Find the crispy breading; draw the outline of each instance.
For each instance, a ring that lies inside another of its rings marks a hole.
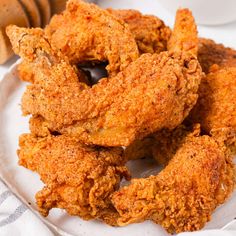
[[[120,10],[112,9],[111,8],[106,10],[108,11],[118,18],[122,20],[127,23],[135,39],[139,49],[139,53],[159,53],[167,50],[167,41],[170,39],[171,31],[169,27],[165,25],[163,21],[157,17],[152,15],[144,15],[138,11],[130,9],[125,11],[124,9]]]
[[[30,134],[25,134],[20,137],[18,154],[19,158],[19,164],[29,169],[38,173],[46,186],[36,194],[36,199],[39,211],[43,216],[47,216],[51,208],[63,208],[71,215],[76,215],[86,220],[97,218],[105,220],[108,224],[116,224],[117,213],[114,209],[110,201],[109,197],[119,186],[120,181],[124,177],[129,178],[129,174],[127,169],[124,165],[125,161],[123,157],[123,150],[120,148],[110,148],[106,149],[101,147],[89,147],[80,143],[73,139],[62,135],[58,136],[49,136],[45,138],[37,138]]]
[[[128,160],[138,159],[146,157],[154,158],[157,162],[159,164],[163,165],[167,165],[168,163],[173,157],[180,146],[189,136],[200,136],[200,124],[195,124],[189,127],[182,124],[172,130],[164,129],[148,136],[141,140],[137,140],[125,149],[125,158]]]
[[[39,66],[35,66],[36,74],[48,82],[45,86],[35,84],[28,86],[27,90],[22,99],[22,108],[25,115],[29,114],[40,115],[49,123],[47,125],[50,130],[71,135],[87,143],[109,146],[127,146],[136,139],[140,139],[154,132],[163,128],[173,129],[182,122],[196,102],[198,86],[203,75],[195,54],[197,45],[197,37],[196,26],[190,12],[184,9],[177,12],[176,24],[173,32],[172,37],[177,37],[180,42],[173,45],[172,39],[169,48],[171,52],[163,52],[159,54],[144,54],[125,69],[112,78],[105,78],[91,88],[87,87],[78,81],[74,81],[69,84],[56,86],[53,82],[53,86],[50,85],[51,76],[56,79],[59,73],[66,80],[66,66],[62,67],[60,61],[50,68],[51,55],[48,55],[48,68],[43,69]],[[30,54],[30,58],[34,57],[37,65],[41,60],[41,54],[45,57],[43,46],[50,44],[43,35],[38,39],[39,45],[31,43],[31,39],[35,41],[35,30],[21,29],[14,27],[9,27],[7,32],[13,44],[15,52],[17,52],[24,58],[28,56],[26,52],[36,52],[40,51],[37,56]],[[188,44],[189,40],[196,42],[195,46]],[[30,49],[29,45],[38,47]],[[189,38],[185,36],[185,31],[189,36]],[[71,70],[68,64],[68,70]]]
[[[123,21],[119,20],[107,11],[100,8],[94,4],[90,4],[80,0],[71,0],[68,1],[66,10],[61,14],[53,16],[49,24],[45,29],[46,35],[54,49],[60,50],[64,56],[65,54],[71,63],[82,63],[90,61],[109,61],[107,68],[110,76],[114,76],[120,71],[127,67],[129,63],[138,58],[139,54],[137,45],[127,25]]]
[[[236,67],[236,51],[233,49],[226,47],[222,44],[216,44],[213,40],[201,38],[200,37],[199,42],[198,58],[203,70],[205,73],[209,73],[210,67],[215,64],[219,65],[221,67]]]
[[[131,184],[122,188],[113,194],[112,201],[120,216],[117,223],[122,226],[127,224],[149,220],[161,225],[170,233],[177,233],[185,231],[192,231],[201,229],[210,219],[212,213],[217,206],[225,202],[234,189],[234,167],[232,161],[232,157],[224,146],[218,143],[212,138],[208,136],[201,136],[197,137],[196,133],[184,138],[179,144],[177,143],[178,148],[166,167],[157,175],[139,179],[132,179]],[[169,143],[174,144],[174,149],[176,149],[175,136],[169,138],[175,138]]]
[[[225,142],[226,146],[230,148],[234,155],[236,152],[236,82],[236,67],[231,67],[223,64],[227,62],[228,58],[227,57],[222,57],[222,65],[219,60],[220,66],[216,65],[211,66],[210,71],[202,80],[199,90],[199,98],[197,103],[193,109],[190,113],[185,122],[186,124],[191,125],[195,123],[200,123],[203,131],[204,132],[214,137],[220,141]],[[150,150],[152,145],[150,143],[149,147],[144,146],[145,141],[139,141],[138,140],[139,144],[135,143],[127,150],[132,149],[133,155],[129,157],[133,159],[140,158],[139,153],[149,154],[149,156],[153,156],[153,154]]]
[[[26,82],[34,83],[38,83],[39,82],[34,80],[36,79],[37,80],[37,77],[35,77],[35,71],[34,70],[35,64],[25,60],[18,65],[17,70],[19,79]],[[90,82],[88,76],[83,71],[79,70],[78,70],[76,66],[71,66],[73,67],[68,70],[71,71],[71,74],[66,77],[71,76],[75,78],[77,77],[77,80],[84,83],[88,85],[90,85]]]
[[[221,68],[217,66],[213,66],[210,73],[205,76],[202,80],[199,90],[199,98],[197,103],[187,120],[191,123],[197,122],[201,124],[202,129],[207,133],[213,135],[219,139],[225,140],[226,144],[233,149],[235,148],[236,144],[236,67],[229,67]]]
[[[198,46],[197,27],[194,18],[191,13],[188,9],[179,9],[176,14],[176,16],[174,28],[171,36],[169,41],[168,42],[167,47],[170,52],[187,52],[197,56],[198,52]]]
[[[23,81],[31,82],[37,86],[46,86],[50,87],[69,86],[72,84],[82,89],[88,87],[86,84],[87,79],[84,73],[83,73],[74,66],[70,65],[69,61],[58,51],[53,50],[48,40],[45,36],[44,31],[40,28],[31,28],[33,29],[21,28],[13,25],[9,25],[7,29],[8,34],[11,35],[13,50],[23,58],[23,62],[19,65],[20,69],[19,73],[20,77]],[[84,83],[78,83],[78,81],[82,82]]]

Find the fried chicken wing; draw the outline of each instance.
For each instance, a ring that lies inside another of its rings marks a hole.
[[[127,67],[129,63],[138,58],[139,54],[136,42],[127,25],[123,21],[119,20],[107,11],[100,8],[94,4],[90,4],[79,0],[70,0],[67,4],[67,8],[62,14],[54,16],[45,30],[47,37],[54,48],[61,51],[63,55],[66,55],[71,63],[82,63],[90,61],[109,61],[107,68],[110,76],[114,76],[120,71]]]
[[[199,42],[198,58],[203,70],[205,73],[209,73],[210,67],[215,64],[219,65],[221,67],[236,67],[236,51],[233,49],[225,47],[223,44],[218,44],[213,41],[213,40],[201,38],[200,37]]]
[[[45,138],[37,138],[30,134],[25,134],[20,137],[18,154],[19,158],[19,164],[29,169],[38,173],[45,184],[44,188],[36,194],[37,204],[40,212],[43,216],[47,216],[51,208],[64,208],[69,214],[79,216],[86,220],[95,218],[104,220],[111,225],[116,224],[117,213],[112,206],[109,197],[119,186],[120,181],[124,177],[129,178],[129,174],[127,169],[124,165],[123,150],[120,148],[111,148],[107,149],[100,147],[89,147],[80,143],[73,139],[62,135],[56,136],[49,136]]]
[[[122,226],[132,223],[137,223],[148,219],[163,226],[169,233],[177,233],[187,231],[199,230],[209,221],[212,213],[216,207],[224,202],[232,192],[234,188],[234,168],[231,157],[224,145],[218,143],[212,138],[208,136],[197,136],[194,130],[195,134],[183,136],[182,142],[177,142],[177,151],[175,140],[169,142],[175,146],[171,150],[176,150],[168,164],[158,175],[139,179],[132,179],[131,184],[122,188],[112,195],[112,201],[120,216],[117,223]],[[173,153],[167,150],[168,155]],[[169,137],[175,139],[175,135]]]
[[[25,115],[30,114],[39,115],[45,119],[44,123],[51,131],[55,131],[73,136],[84,142],[106,146],[127,146],[136,139],[141,139],[147,135],[163,128],[173,129],[182,122],[196,102],[198,86],[202,76],[201,68],[196,58],[197,38],[196,26],[193,18],[190,12],[186,10],[179,10],[177,14],[176,25],[172,37],[178,38],[178,40],[171,39],[169,46],[169,52],[163,52],[159,54],[144,54],[125,69],[112,78],[104,78],[91,88],[83,85],[79,81],[71,83],[69,85],[51,86],[49,82],[44,86],[35,84],[28,86],[22,100],[22,108]],[[34,39],[35,35],[34,30],[24,29],[9,27],[7,31],[16,52],[25,58],[28,45],[32,45],[30,37]],[[40,66],[35,66],[37,76],[45,77],[44,81],[49,81],[54,75],[49,76]],[[60,70],[61,62],[54,66],[58,69],[55,79]],[[40,37],[39,42],[44,41],[48,42],[45,37]],[[35,58],[37,62],[41,60],[40,55]],[[39,51],[31,47],[30,52]],[[44,55],[42,45],[39,50]],[[22,32],[16,36],[17,30]],[[63,66],[61,74],[65,72]],[[55,72],[50,69],[50,74]],[[192,44],[196,41],[196,45]]]
[[[131,31],[134,36],[139,49],[139,53],[159,53],[167,50],[167,42],[170,38],[171,32],[170,28],[166,26],[162,20],[155,16],[149,15],[142,15],[139,11],[135,10],[124,10],[106,9],[111,13],[118,18],[122,20],[127,23]]]

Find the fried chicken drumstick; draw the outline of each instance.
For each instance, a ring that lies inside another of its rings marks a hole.
[[[196,102],[198,86],[202,76],[201,68],[196,57],[198,40],[196,26],[189,10],[184,9],[177,12],[175,28],[168,46],[169,51],[158,54],[144,54],[125,69],[112,78],[105,78],[91,88],[74,81],[70,85],[50,86],[50,81],[54,71],[50,69],[51,54],[44,53],[43,45],[50,42],[45,35],[36,39],[35,29],[20,29],[14,26],[8,27],[7,32],[12,42],[14,51],[26,60],[32,59],[34,65],[35,75],[44,78],[46,85],[34,83],[27,88],[22,100],[22,108],[24,115],[32,114],[36,117],[40,116],[44,118],[44,126],[50,130],[70,135],[86,143],[108,146],[127,146],[136,139],[140,139],[163,128],[173,129],[182,122]],[[48,56],[47,62],[51,75],[40,66],[41,60]],[[60,71],[61,62],[54,66]],[[62,68],[61,74],[66,74],[66,67]]]
[[[51,208],[64,208],[69,214],[79,216],[85,220],[94,219],[101,219],[112,225],[116,224],[117,213],[114,209],[109,198],[112,193],[119,188],[119,183],[123,177],[129,178],[129,174],[127,169],[124,165],[123,150],[120,148],[113,148],[107,149],[100,147],[89,147],[80,143],[73,139],[62,135],[58,136],[50,136],[43,138],[37,138],[30,134],[25,134],[20,137],[18,154],[19,158],[19,164],[29,169],[38,173],[45,184],[44,188],[36,194],[36,199],[39,210],[43,216],[47,216]]]
[[[170,134],[167,140],[174,146],[167,151],[168,155],[165,161],[168,165],[157,175],[139,179],[132,179],[131,184],[122,188],[113,194],[112,201],[120,216],[117,223],[122,226],[127,224],[141,222],[148,219],[163,226],[169,233],[177,233],[185,231],[192,231],[201,229],[210,219],[212,213],[216,207],[224,202],[232,192],[234,188],[234,169],[231,156],[224,145],[218,143],[212,138],[208,136],[200,136],[195,130],[192,134],[184,131],[182,141],[178,140],[175,144],[176,136]],[[159,155],[164,153],[158,152]]]

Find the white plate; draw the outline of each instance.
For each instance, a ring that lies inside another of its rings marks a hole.
[[[0,83],[0,169],[1,177],[6,183],[12,191],[49,225],[65,236],[67,234],[82,236],[88,236],[92,235],[101,236],[116,236],[120,235],[139,236],[152,236],[156,235],[163,236],[168,235],[160,226],[148,221],[143,223],[130,225],[126,227],[111,227],[97,221],[84,221],[77,217],[70,216],[63,210],[57,209],[53,209],[47,218],[43,218],[37,213],[34,196],[37,191],[41,189],[43,185],[37,174],[17,165],[18,157],[17,159],[16,151],[18,147],[18,139],[19,135],[28,131],[28,117],[21,117],[20,102],[21,96],[25,89],[26,84],[21,82],[17,77],[16,70],[16,65],[14,65]],[[233,196],[223,205],[216,210],[212,217],[212,219],[204,229],[219,229],[236,217],[236,191]],[[138,160],[129,165],[134,176],[140,176],[152,173],[158,171],[151,160],[148,161]],[[144,172],[149,168],[150,172]]]

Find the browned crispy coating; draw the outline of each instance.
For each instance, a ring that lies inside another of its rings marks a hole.
[[[212,213],[217,206],[225,201],[232,192],[234,188],[234,168],[232,162],[232,156],[230,156],[225,147],[218,143],[212,138],[208,136],[198,136],[194,130],[195,134],[184,136],[181,142],[177,141],[178,148],[167,166],[157,175],[139,179],[132,179],[131,184],[122,188],[113,194],[112,201],[120,216],[117,223],[122,226],[130,223],[141,222],[148,219],[163,226],[169,233],[199,230],[209,221]],[[175,135],[172,135],[173,141],[167,141],[174,145],[176,150]]]
[[[27,90],[22,99],[22,108],[24,114],[40,115],[48,122],[47,126],[52,131],[58,131],[62,133],[69,134],[87,143],[109,146],[127,146],[136,139],[140,139],[154,132],[163,128],[173,129],[182,122],[196,102],[198,86],[202,75],[200,66],[194,54],[197,46],[197,39],[196,25],[190,12],[186,9],[177,11],[176,24],[172,36],[179,39],[174,43],[172,38],[169,46],[170,52],[163,52],[159,54],[144,54],[125,69],[112,78],[105,78],[91,88],[87,87],[78,81],[63,84],[51,86],[51,77],[56,79],[59,73],[66,81],[67,70],[66,66],[62,67],[60,62],[51,66],[51,55],[44,54],[43,44],[48,47],[49,43],[43,35],[37,40],[37,35],[33,29],[21,29],[14,27],[8,27],[8,35],[12,41],[15,52],[20,54],[23,58],[28,57],[32,58],[36,57],[36,65],[40,65],[41,57],[47,61],[47,66],[43,69],[39,66],[35,66],[36,75],[48,82],[44,85],[35,84],[28,86]],[[41,52],[35,56],[34,51]],[[190,36],[187,38],[185,32]],[[192,42],[196,42],[195,47]],[[72,69],[68,65],[68,70]],[[31,43],[36,41],[40,43]]]
[[[45,138],[37,138],[30,134],[25,134],[20,137],[18,154],[19,158],[19,164],[29,169],[38,173],[46,186],[36,194],[36,199],[39,210],[43,216],[47,216],[51,208],[63,208],[71,215],[76,215],[86,220],[97,218],[105,220],[108,224],[116,224],[117,213],[112,206],[109,197],[119,186],[122,177],[129,177],[129,173],[124,165],[123,150],[120,148],[111,148],[107,149],[100,147],[89,147],[80,143],[73,139],[62,135],[58,136],[49,136]]]
[[[17,67],[18,76],[20,80],[27,82],[34,83],[34,73],[32,69],[34,68],[31,67],[31,63],[27,62],[28,61],[24,61],[20,63]]]
[[[195,122],[199,122],[202,128],[205,132],[213,135],[217,138],[225,141],[227,145],[234,149],[236,145],[236,67],[229,67],[221,68],[217,66],[213,66],[210,73],[205,76],[202,80],[199,90],[199,98],[197,103],[193,110],[188,118],[188,122],[194,123]]]
[[[221,67],[236,67],[236,51],[233,49],[225,47],[223,44],[218,44],[213,41],[213,40],[201,38],[200,37],[199,42],[198,58],[204,72],[207,73],[209,72],[211,66],[215,64],[219,65]]]
[[[191,13],[188,9],[181,9],[177,11],[176,16],[174,28],[171,36],[167,46],[168,46],[168,50],[172,52],[188,52],[194,55],[197,55],[198,51],[198,44],[197,29],[194,18],[193,17]]]
[[[204,132],[212,135],[219,140],[224,141],[227,146],[236,154],[236,118],[235,120],[236,112],[236,64],[236,51],[233,49],[224,47],[222,44],[217,44],[213,41],[208,39],[200,39],[198,57],[203,69],[207,74],[205,78],[203,78],[199,89],[199,99],[196,105],[187,120],[187,123],[192,123],[199,122]]]
[[[167,42],[170,38],[171,32],[170,28],[166,26],[162,20],[155,16],[151,15],[142,15],[139,11],[135,10],[126,10],[106,9],[111,13],[118,18],[122,20],[127,23],[131,31],[134,36],[139,49],[139,53],[159,53],[167,50]]]
[[[199,136],[201,130],[199,124],[195,124],[189,127],[182,124],[172,130],[164,129],[148,136],[141,140],[137,140],[125,149],[125,156],[127,160],[140,159],[140,158],[149,157],[154,158],[158,164],[165,165],[171,160],[182,143],[190,136]]]
[[[60,50],[64,56],[65,54],[71,63],[82,63],[90,61],[109,61],[107,68],[110,76],[115,75],[120,71],[127,67],[129,63],[138,58],[139,54],[136,42],[127,25],[122,21],[115,17],[107,11],[100,8],[94,4],[90,4],[80,0],[72,0],[68,1],[66,10],[61,15],[55,15],[51,20],[49,24],[45,29],[46,35],[54,49]]]
[[[202,67],[208,73],[206,77],[202,79],[199,91],[200,97],[196,105],[188,118],[186,123],[193,125],[194,123],[199,122],[204,132],[213,135],[217,139],[226,143],[235,154],[236,152],[236,87],[236,69],[234,68],[236,64],[236,51],[232,49],[224,47],[222,44],[217,44],[213,41],[208,39],[200,39],[199,48],[199,53],[198,57]],[[158,162],[162,163],[169,159],[168,155],[171,151],[171,147],[174,147],[173,143],[168,145],[165,144],[166,140],[173,140],[168,138],[168,134],[174,135],[175,133],[164,130],[141,140],[136,141],[126,149],[126,154],[129,159],[138,159],[144,157],[150,157],[155,156],[153,148],[154,144],[158,146],[158,148],[154,148],[157,152],[161,152],[163,149],[162,155],[158,155]],[[183,135],[177,133],[176,140]],[[185,130],[180,127],[174,132]],[[216,62],[219,65],[215,65]]]
[[[167,41],[169,40],[171,33],[170,27],[165,26],[164,22],[155,16],[149,15],[142,15],[139,11],[133,10],[124,10],[106,9],[111,13],[118,18],[128,24],[129,28],[135,39],[139,49],[139,53],[159,53],[163,51],[167,50]],[[34,72],[27,62],[23,62],[18,66],[19,76],[21,80],[30,82],[33,80]]]
[[[37,81],[37,77],[35,75],[34,66],[35,68],[35,63],[31,63],[30,61],[24,60],[18,65],[17,70],[19,79],[20,79],[23,81],[33,83],[38,83],[35,79],[35,77]],[[86,74],[82,71],[77,69],[77,67],[76,66],[72,66],[72,68],[68,69],[71,71],[71,75],[69,75],[66,77],[71,76],[75,78],[77,77],[77,79],[75,79],[88,85],[90,85],[90,83],[89,79]],[[48,70],[48,67],[47,68]]]
[[[80,82],[86,82],[87,80],[84,73],[78,70],[75,66],[71,66],[67,58],[62,55],[59,51],[54,51],[51,47],[51,45],[48,40],[44,35],[43,29],[37,28],[29,29],[17,27],[17,26],[12,25],[7,28],[7,32],[11,35],[13,49],[16,53],[20,54],[24,61],[20,65],[20,78],[24,81],[30,82],[40,87],[52,87],[69,86],[73,85],[78,87],[78,84],[81,89],[88,87],[85,83],[77,83]],[[33,70],[34,74],[30,74]]]

